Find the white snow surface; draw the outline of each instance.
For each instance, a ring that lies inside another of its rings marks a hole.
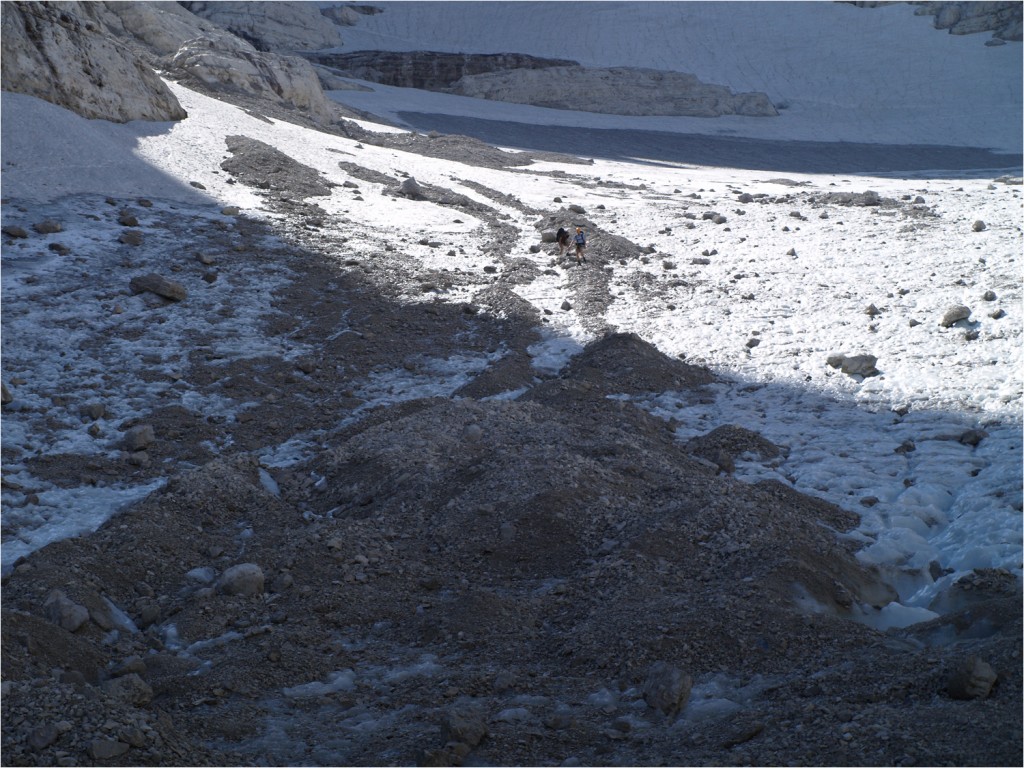
[[[863,521],[852,537],[866,544],[861,556],[891,573],[901,600],[870,620],[882,628],[921,621],[936,594],[972,568],[1000,567],[1022,573],[1022,187],[994,181],[993,172],[866,176],[798,174],[597,159],[591,166],[545,163],[529,167],[621,183],[582,189],[564,177],[480,168],[374,147],[274,120],[259,120],[241,110],[168,82],[190,115],[180,123],[119,125],[81,118],[33,97],[2,95],[2,185],[4,225],[59,217],[67,227],[56,237],[78,255],[80,268],[68,269],[36,239],[4,242],[2,262],[3,377],[23,382],[2,414],[3,446],[25,454],[109,452],[72,420],[44,445],[31,427],[56,391],[79,403],[101,388],[119,419],[143,414],[168,388],[134,375],[105,376],[104,372],[149,370],[180,378],[187,361],[175,341],[199,313],[167,313],[156,333],[139,300],[94,278],[121,258],[108,246],[114,236],[90,213],[108,196],[144,196],[154,201],[154,217],[187,210],[216,221],[227,204],[254,218],[268,218],[256,195],[217,171],[226,154],[224,136],[242,134],[272,145],[339,185],[349,178],[337,165],[339,156],[392,175],[398,168],[420,180],[480,199],[461,179],[509,192],[531,207],[551,209],[554,196],[580,204],[601,228],[658,250],[647,263],[614,264],[609,322],[640,335],[665,353],[708,365],[726,381],[714,387],[715,401],[695,405],[673,392],[653,393],[636,404],[677,422],[681,441],[728,423],[755,430],[790,451],[784,459],[739,461],[737,476],[753,480],[771,477],[855,511]],[[581,16],[591,37],[579,45],[541,36],[549,14],[571,15],[563,3],[531,4],[530,27],[521,27],[509,3],[487,3],[502,37],[484,47],[470,22],[486,12],[473,2],[443,24],[431,20],[430,4],[408,4],[401,19],[389,9],[356,27],[363,45],[408,45],[417,22],[436,50],[516,50],[543,55],[570,54],[584,63],[669,66],[668,51],[695,49],[722,68],[680,66],[708,80],[809,103],[826,97],[829,59],[790,61],[783,54],[817,39],[793,4],[781,3],[767,43],[746,42],[745,55],[712,50],[695,35],[714,15],[703,11],[673,25],[655,23],[663,3],[602,3]],[[21,462],[4,460],[3,567],[51,541],[94,529],[123,505],[154,489],[113,484],[75,489],[44,487]],[[930,28],[930,21],[883,8],[871,13],[835,4],[812,12],[831,15],[840,30],[871,24],[879,44],[838,67],[874,82],[875,97],[893,82],[878,53],[898,43],[909,81],[936,39],[956,50],[966,77],[995,79],[990,70],[970,68],[983,56],[1020,56],[1020,45],[986,49],[978,37],[955,40]],[[472,231],[477,222],[452,225],[450,213],[429,203],[389,202],[365,182],[365,199],[317,198],[333,219],[344,217],[353,253],[402,221],[408,232]],[[217,356],[302,355],[302,346],[262,338],[255,298],[288,280],[288,269],[255,267],[244,290],[212,285],[202,302],[231,302],[238,314],[210,331]],[[824,222],[806,207],[807,218],[779,218],[777,208],[737,204],[737,193],[868,191],[889,198],[922,197],[937,215],[916,228],[873,208],[847,208]],[[375,404],[453,392],[491,361],[470,355],[437,361],[413,377],[399,366],[365,381],[361,392]],[[564,276],[545,276],[520,290],[524,298],[552,312],[547,340],[533,349],[538,375],[551,375],[591,340],[572,312],[559,309],[568,292]],[[1004,113],[1002,82],[977,81],[975,92],[988,106],[985,142],[1019,150],[1019,65],[1015,107]],[[77,329],[116,323],[147,322],[142,342],[119,341],[101,350],[78,348]],[[877,105],[867,123],[850,123],[851,135],[883,123],[915,142],[922,140],[922,120]],[[377,89],[394,113],[422,105],[439,114],[455,102],[448,97],[399,89]],[[875,354],[882,375],[861,380],[825,365],[828,355],[842,352]],[[729,227],[685,229],[691,193],[728,216]],[[947,144],[965,140],[980,120],[975,109],[948,112],[949,126],[931,125]],[[522,233],[515,254],[546,265],[550,254],[528,252],[538,235],[531,218],[512,208],[503,211]],[[316,439],[265,446],[266,463],[295,463]],[[535,119],[536,110],[482,102],[475,112],[502,120]],[[231,415],[229,402],[200,401],[186,388],[175,391],[183,405],[205,414]],[[608,37],[624,9],[645,22],[646,38]],[[661,285],[680,277],[671,303],[635,289],[642,272]],[[456,268],[464,258],[413,246],[409,255],[437,268]],[[631,126],[636,119],[575,113],[561,116],[583,125]],[[947,329],[938,324],[946,308],[957,303],[973,308],[970,319]],[[152,259],[173,262],[182,242],[147,241]],[[40,283],[64,287],[66,304],[33,301]],[[812,135],[809,120],[797,132],[804,139],[835,140],[828,120]],[[958,440],[970,428],[988,433],[976,447]],[[738,15],[766,13],[752,4],[734,4]],[[33,506],[7,481],[38,493]],[[729,25],[737,37],[748,26],[735,15]],[[714,251],[707,264],[690,263],[705,250]],[[856,87],[845,75],[831,89]],[[874,318],[863,313],[870,303],[882,311]],[[908,440],[916,450],[896,452]]]
[[[343,52],[369,50],[486,53],[513,52],[571,60],[590,67],[635,67],[687,72],[704,82],[727,86],[734,92],[765,92],[781,111],[780,118],[623,118],[505,105],[498,119],[534,124],[637,128],[689,133],[772,139],[984,147],[1006,152],[1021,151],[1022,66],[1020,45],[985,46],[988,34],[957,36],[933,29],[934,16],[914,16],[914,7],[903,3],[868,9],[832,2],[378,2],[383,13],[360,16],[357,26],[342,28]],[[387,89],[371,84],[372,92],[343,94],[344,102],[387,115]],[[480,116],[480,100],[451,97],[441,102],[447,114]],[[401,109],[425,112],[427,103],[413,96]]]

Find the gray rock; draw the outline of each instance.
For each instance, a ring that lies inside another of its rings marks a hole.
[[[14,225],[7,225],[2,227],[0,230],[4,234],[13,238],[23,239],[28,237],[28,232],[22,227]]]
[[[981,699],[988,697],[998,677],[990,665],[974,656],[965,659],[957,665],[949,679],[947,687],[947,691],[951,698],[962,700]]]
[[[572,204],[568,206],[568,210],[575,213],[580,214],[585,214],[586,210],[581,206],[577,204]]]
[[[997,294],[991,290],[986,290],[982,297],[983,301],[995,301],[997,298]]]
[[[971,315],[971,311],[968,307],[961,305],[956,305],[946,310],[940,322],[941,327],[950,327],[959,321],[968,319]]]
[[[209,585],[213,583],[216,577],[215,570],[209,566],[193,568],[185,574],[185,580],[197,584]]]
[[[154,273],[134,277],[130,282],[130,289],[135,294],[148,291],[164,298],[174,301],[183,301],[187,296],[187,291],[181,284]]]
[[[61,733],[59,731],[54,724],[46,723],[34,729],[28,736],[28,744],[31,749],[35,751],[40,751],[55,743]]]
[[[827,362],[829,366],[840,369],[842,373],[849,375],[858,375],[866,377],[878,375],[876,356],[868,354],[853,355],[840,354],[828,356]]]
[[[416,200],[420,200],[425,199],[424,190],[413,177],[409,177],[400,184],[399,191],[405,197]]]
[[[134,229],[129,229],[122,232],[117,239],[123,244],[134,246],[138,246],[142,244],[144,240],[143,234],[140,230]]]
[[[53,590],[48,596],[44,604],[44,609],[49,620],[58,625],[69,632],[75,632],[89,620],[89,609],[70,600],[62,590]]]
[[[135,706],[144,706],[150,703],[153,697],[153,689],[136,673],[132,672],[122,676],[105,681],[102,686],[104,691],[113,698]]]
[[[264,574],[262,568],[254,563],[245,563],[231,567],[224,572],[216,584],[218,590],[225,594],[233,595],[250,596],[260,594],[264,591]]]
[[[124,447],[129,451],[142,451],[155,441],[155,435],[153,427],[148,424],[141,424],[132,427],[126,432],[123,441]]]
[[[89,746],[89,754],[95,761],[107,761],[124,754],[129,751],[130,745],[115,739],[94,739]]]
[[[55,234],[63,231],[63,227],[61,223],[54,220],[48,219],[33,225],[33,229],[40,234]]]
[[[6,405],[14,401],[13,395],[7,386],[6,383],[0,382],[0,404]]]
[[[563,300],[563,301],[560,308],[564,311],[568,311],[572,309],[572,307],[571,303],[567,300]]]
[[[467,744],[471,747],[477,746],[488,734],[488,727],[480,710],[474,706],[463,705],[454,707],[448,711],[442,724],[442,729],[446,740]]]
[[[972,225],[972,230],[975,232],[979,232],[983,231],[987,229],[987,225],[981,220],[976,220]]]
[[[643,686],[643,696],[646,703],[651,707],[671,716],[678,714],[687,704],[692,688],[692,678],[680,669],[666,662],[658,661],[649,668],[646,680]]]

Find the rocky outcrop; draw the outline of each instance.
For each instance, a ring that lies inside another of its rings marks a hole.
[[[219,92],[238,92],[274,101],[303,112],[321,122],[331,122],[338,110],[324,94],[313,66],[304,59],[261,52],[240,38],[224,33],[203,36],[186,42],[171,59],[172,68],[190,76],[212,90]]]
[[[423,89],[435,91],[446,91],[457,81],[465,76],[514,70],[547,69],[551,67],[576,64],[568,60],[542,58],[521,54],[468,54],[425,51],[402,52],[380,51],[361,51],[347,54],[329,53],[310,54],[305,57],[324,66],[331,67],[350,77],[391,86]]]
[[[920,2],[909,2],[916,7],[915,16],[934,16],[934,28],[940,30],[948,30],[950,34],[964,35],[985,32],[991,32],[993,36],[985,45],[1001,45],[1008,41],[1022,41],[1022,19],[1024,19],[1024,6],[1019,2],[956,2],[924,0]],[[850,4],[865,8],[872,8],[893,4],[874,0],[850,2]]]
[[[286,51],[315,50],[340,46],[341,40],[337,26],[328,18],[321,14],[317,4],[305,2],[183,2],[183,6],[195,15],[214,22],[228,31],[248,41],[259,51]]]
[[[935,17],[934,23],[935,29],[948,30],[950,34],[964,35],[985,32],[992,32],[994,41],[1022,41],[1022,17],[1024,17],[1024,6],[1019,2],[918,2],[915,14],[920,15],[930,15]]]
[[[424,51],[406,52],[363,51],[344,54],[311,54],[307,58],[350,77],[392,86],[423,89],[480,98],[552,108],[624,115],[680,115],[710,117],[724,115],[775,116],[779,113],[764,93],[734,93],[725,86],[702,83],[695,75],[678,72],[622,67],[608,68],[585,68],[571,61],[512,54],[458,54]]]
[[[105,4],[107,13],[105,21],[111,31],[138,44],[157,57],[173,56],[186,41],[205,35],[224,32],[219,26],[191,13],[176,2],[110,2]]]
[[[316,71],[303,59],[259,51],[255,46],[228,32],[214,22],[193,14],[177,3],[158,2],[154,3],[107,3],[107,26],[141,49],[140,55],[151,55],[169,73],[186,77],[208,90],[227,93],[240,93],[275,102],[286,108],[297,108],[320,122],[331,122],[338,108],[324,96]],[[219,5],[242,5],[235,2]],[[269,3],[248,5],[279,5]]]
[[[62,3],[23,2],[5,4],[2,20],[2,50],[3,66],[0,78],[3,90],[37,97],[73,111],[86,118],[125,122],[133,120],[179,120],[188,116],[175,97],[150,67],[136,56],[132,49],[111,35],[103,25],[104,5],[99,3]]]
[[[724,115],[777,116],[778,112],[764,93],[734,93],[725,86],[703,83],[692,74],[637,68],[588,68],[577,66],[555,66],[540,71],[522,69],[464,76],[448,90],[461,95],[551,108],[625,115],[674,115],[712,117]]]

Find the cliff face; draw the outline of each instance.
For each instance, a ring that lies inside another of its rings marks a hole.
[[[171,77],[184,77],[212,92],[254,96],[303,113],[319,122],[332,122],[338,109],[323,93],[314,68],[304,59],[260,51],[248,42],[175,3],[28,2],[3,4],[2,90],[36,96],[88,118],[125,122],[133,120],[178,120],[188,116],[154,70],[160,69]],[[258,8],[251,16],[255,24],[259,17]],[[299,25],[295,34],[301,34],[306,27]]]
[[[778,112],[764,93],[734,93],[725,86],[703,83],[692,74],[626,67],[604,68],[584,68],[572,61],[513,54],[458,54],[424,51],[407,52],[361,51],[342,54],[310,54],[307,58],[351,77],[391,86],[423,89],[480,98],[552,108],[627,115],[679,115],[709,117],[731,114],[751,116],[776,116]]]
[[[130,47],[107,32],[104,22],[106,11],[104,3],[70,3],[19,2],[2,4],[2,50],[3,66],[0,77],[3,90],[31,95],[69,109],[87,118],[100,118],[120,122],[135,120],[178,120],[187,116],[177,100],[151,68],[142,61]]]
[[[457,81],[464,77],[516,70],[538,70],[559,66],[576,65],[574,61],[542,58],[521,54],[467,54],[426,51],[401,52],[379,51],[360,51],[345,54],[331,53],[310,54],[305,57],[319,64],[339,70],[351,77],[391,86],[423,89],[435,91],[447,91]]]
[[[183,2],[182,6],[195,15],[214,22],[233,34],[244,39],[261,51],[286,51],[315,50],[339,46],[341,42],[338,27],[331,19],[321,14],[317,3],[304,2]]]
[[[695,76],[684,73],[632,68],[588,68],[573,66],[533,70],[520,70],[465,76],[449,88],[451,92],[469,96],[553,108],[626,115],[674,115],[712,117],[731,114],[758,117],[775,116],[779,113],[764,93],[734,93],[725,86],[703,83]]]

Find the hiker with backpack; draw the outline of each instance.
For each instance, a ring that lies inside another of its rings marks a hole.
[[[568,250],[570,243],[570,236],[568,231],[564,227],[560,227],[556,234],[556,240],[559,247],[559,257],[563,257]]]
[[[582,227],[577,227],[574,240],[575,244],[575,249],[576,263],[579,265],[587,262],[585,257],[586,239]]]

